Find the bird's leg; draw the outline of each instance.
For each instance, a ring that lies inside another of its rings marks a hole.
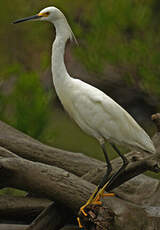
[[[101,196],[105,196],[105,194],[103,194],[105,189],[107,191],[109,190],[106,188],[110,187],[111,183],[112,185],[116,179],[125,169],[128,164],[129,163],[127,158],[123,155],[121,154],[117,147],[113,144],[111,144],[114,150],[116,151],[123,161],[123,164],[117,172],[118,173],[114,174],[111,178],[103,187],[98,193],[96,198],[98,201],[100,195]]]
[[[99,185],[98,185],[93,193],[85,204],[80,208],[80,212],[81,212],[86,216],[87,216],[86,212],[83,210],[90,204],[95,204],[99,205],[101,204],[100,200],[99,202],[100,196],[98,200],[97,198],[97,195],[99,192],[103,187],[105,185],[109,178],[109,176],[112,170],[112,167],[109,159],[108,156],[107,152],[105,148],[105,144],[103,142],[101,145],[105,158],[107,165],[107,169],[105,174]],[[111,194],[106,194],[109,196],[111,196]],[[95,198],[96,196],[96,200]]]
[[[94,198],[92,202],[93,203],[98,204],[101,197],[102,197],[105,195],[102,192],[102,188],[103,190],[104,191],[104,189],[103,189],[105,185],[108,183],[109,177],[112,171],[112,166],[109,159],[108,155],[106,151],[105,145],[103,142],[101,145],[105,158],[107,164],[107,168],[106,173],[98,186],[97,192],[95,194],[93,198]],[[115,196],[114,195],[113,193],[108,193],[104,196]]]
[[[96,188],[94,192],[92,194],[88,200],[80,209],[80,215],[81,213],[85,216],[89,215],[85,212],[85,208],[89,205],[91,204],[100,205],[102,204],[100,200],[101,196],[103,196],[101,191],[101,193],[98,193],[103,189],[104,185],[106,185],[109,178],[110,174],[112,170],[112,168],[107,152],[105,148],[105,143],[103,142],[104,143],[100,143],[105,157],[107,169],[105,174],[100,183]],[[79,226],[80,229],[83,229],[83,226],[82,225],[79,217],[77,217],[77,219]],[[112,196],[115,194],[111,193],[107,193],[109,194],[106,194],[106,196]]]
[[[101,144],[102,149],[104,153],[105,158],[107,165],[107,169],[106,173],[103,178],[99,185],[98,184],[98,189],[95,195],[94,194],[94,198],[92,202],[92,203],[97,204],[100,202],[101,197],[108,196],[114,196],[114,194],[112,193],[108,193],[104,194],[105,188],[109,182],[109,177],[112,171],[112,166],[108,157],[108,155],[105,148],[105,144],[103,144],[105,143]]]
[[[107,182],[112,171],[112,166],[109,159],[105,146],[105,145],[103,142],[101,145],[105,158],[106,162],[107,166],[106,164],[107,168],[106,173],[98,186],[99,190],[104,186],[105,183],[106,185],[106,181]]]

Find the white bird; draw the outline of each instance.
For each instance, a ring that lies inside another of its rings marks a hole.
[[[123,108],[103,92],[96,88],[78,79],[72,78],[68,73],[64,61],[65,46],[68,39],[75,39],[72,31],[63,13],[55,7],[47,7],[41,11],[36,15],[18,20],[13,23],[17,23],[29,20],[37,20],[50,22],[55,26],[56,32],[56,37],[52,49],[52,72],[55,89],[58,96],[65,109],[80,127],[83,131],[97,139],[101,146],[104,153],[107,165],[107,170],[105,175],[99,185],[84,206],[82,206],[80,210],[84,215],[88,215],[84,210],[89,204],[98,202],[103,193],[105,188],[107,192],[107,187],[112,184],[117,177],[124,170],[128,163],[128,161],[125,156],[120,153],[115,144],[124,145],[130,148],[140,149],[151,153],[155,153],[155,149],[149,136]],[[114,176],[113,175],[109,181],[109,176],[112,170],[111,164],[109,160],[107,152],[105,148],[105,141],[108,141],[123,160],[123,165]],[[82,228],[80,221],[79,224]]]

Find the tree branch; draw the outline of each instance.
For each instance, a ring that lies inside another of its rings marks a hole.
[[[27,191],[42,195],[63,204],[68,207],[69,207],[76,213],[81,205],[87,200],[89,196],[95,188],[95,186],[88,182],[72,174],[67,172],[62,169],[57,168],[53,166],[49,166],[41,163],[35,163],[21,158],[10,157],[12,158],[6,158],[0,159],[0,172],[2,177],[0,179],[0,185],[5,182],[1,179],[6,171],[9,171],[11,176],[7,181],[5,185],[18,188],[27,190]],[[108,225],[107,219],[110,218],[110,225],[116,224],[120,230],[122,225],[124,230],[128,229],[128,225],[133,225],[131,229],[135,229],[136,224],[137,228],[138,229],[142,228],[148,219],[148,213],[145,209],[140,207],[121,200],[115,197],[113,198],[106,198],[104,202],[103,208],[101,208],[99,214],[97,218],[93,220],[96,224],[101,222],[101,229],[107,229]],[[143,216],[141,223],[135,224],[137,216]],[[108,211],[105,210],[112,210],[113,216],[112,218],[109,217],[110,215]],[[132,215],[129,213],[136,213],[136,216]],[[159,224],[157,219],[154,224]],[[124,215],[125,217],[125,226],[123,226],[124,222]]]
[[[20,189],[31,192],[35,194],[43,196],[61,203],[61,200],[67,206],[74,210],[78,210],[81,204],[85,202],[89,195],[94,190],[95,186],[80,178],[59,168],[40,163],[28,161],[19,157],[20,158],[6,158],[0,159],[0,173],[1,175],[0,180],[0,184],[1,188],[6,187],[12,187]],[[84,191],[81,193],[82,189]],[[74,201],[73,196],[75,196]]]
[[[47,199],[41,198],[25,197],[19,196],[1,195],[0,198],[0,215],[1,219],[3,219],[7,220],[12,219],[12,220],[17,218],[20,220],[26,219],[26,217],[30,217],[31,220],[37,216],[41,211],[51,203],[51,201]]]
[[[36,161],[55,166],[62,168],[76,175],[81,176],[87,173],[89,169],[93,169],[104,166],[106,165],[102,162],[98,160],[88,157],[83,154],[79,153],[74,153],[63,150],[62,150],[45,145],[38,141],[19,131],[1,121],[0,122],[0,146],[1,146],[14,153],[20,156],[29,160]]]
[[[0,134],[0,145],[4,148],[0,148],[0,174],[1,172],[0,184],[1,188],[8,186],[19,188],[48,198],[71,208],[76,213],[80,206],[84,203],[95,188],[94,185],[86,181],[92,179],[92,183],[98,183],[105,170],[104,163],[87,157],[82,154],[76,154],[56,149],[45,145],[12,128],[1,122],[0,123],[0,128],[2,128],[2,132]],[[137,229],[143,228],[142,227],[151,213],[146,209],[126,202],[115,197],[105,199],[104,206],[99,211],[99,215],[92,219],[96,225],[100,224],[102,225],[100,229],[108,229],[108,224],[107,219],[111,221],[110,225],[115,224],[121,228],[124,223],[128,228],[129,222],[133,229],[136,219],[133,215],[129,216],[130,209],[131,211],[143,217],[144,221],[137,224]],[[159,151],[157,153],[148,157],[148,154],[144,152],[139,153],[132,152],[127,155],[130,159],[130,163],[124,173],[117,179],[112,187],[110,187],[110,190],[115,188],[131,178],[132,178],[147,170],[159,173],[160,157]],[[157,150],[159,150],[159,145],[160,136],[158,132],[154,138]],[[18,157],[10,151],[12,151],[20,156],[27,158],[30,160],[42,161],[44,164],[36,162],[36,163]],[[120,166],[121,162],[117,159],[113,161],[113,166],[116,170]],[[108,208],[112,210],[113,218],[109,213]],[[127,218],[122,222],[122,218],[127,215]],[[56,166],[50,166],[45,164],[55,165]],[[88,173],[86,172],[90,169],[92,170]],[[77,174],[78,176],[71,174],[73,173]],[[83,175],[83,178],[77,177]],[[159,222],[155,221],[158,226]],[[94,176],[96,171],[97,176]],[[124,225],[122,229],[125,229]]]
[[[90,158],[79,153],[73,153],[56,149],[45,145],[22,133],[22,132],[18,131],[2,122],[0,122],[0,128],[2,131],[0,134],[0,145],[27,159],[41,162],[59,167],[64,169],[74,174],[79,176],[83,176],[83,179],[90,181],[95,184],[98,184],[100,180],[103,176],[105,172],[105,165],[103,162]],[[115,181],[115,186],[109,189],[112,189],[131,178],[134,177],[147,170],[154,171],[154,172],[159,170],[159,153],[155,156],[148,159],[148,154],[144,152],[133,152],[126,155],[130,160],[131,164],[127,168],[124,174],[117,178],[116,183]],[[120,167],[121,163],[120,159],[113,160],[113,168],[116,169]],[[157,138],[156,143],[160,142],[160,138]]]
[[[16,224],[18,225],[14,224],[0,224],[0,230],[26,230],[27,226],[28,225],[20,225]]]
[[[31,224],[26,230],[45,230],[43,229],[52,230],[58,230],[65,225],[65,224],[72,215],[73,217],[73,213],[71,216],[71,213],[63,206],[57,205],[54,203],[52,203],[46,208],[41,213]]]

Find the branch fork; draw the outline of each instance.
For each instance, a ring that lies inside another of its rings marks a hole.
[[[0,186],[1,188],[12,187],[24,190],[35,196],[30,201],[32,205],[34,199],[39,199],[39,203],[43,196],[48,202],[55,201],[57,206],[62,208],[59,211],[53,207],[49,210],[48,222],[52,223],[49,228],[46,221],[43,225],[34,223],[26,230],[40,230],[44,229],[51,230],[65,229],[64,225],[70,222],[75,224],[75,216],[80,207],[84,204],[99,182],[105,170],[105,164],[97,160],[87,157],[80,153],[74,153],[61,150],[47,146],[0,121]],[[149,170],[156,173],[160,173],[160,114],[156,114],[151,117],[157,127],[157,133],[154,135],[153,140],[157,150],[156,154],[149,155],[144,152],[131,152],[126,155],[130,162],[126,169],[116,180],[114,184],[109,189],[110,191],[114,190],[116,197],[107,197],[104,199],[103,206],[90,206],[88,210],[88,216],[84,220],[84,224],[88,230],[94,229],[99,230],[109,229],[114,226],[119,226],[116,228],[126,230],[141,229],[148,230],[153,229],[149,223],[149,218],[152,218],[152,226],[158,226],[160,230],[160,220],[153,217],[149,217],[149,206],[153,207],[160,204],[159,191],[160,193],[160,184],[158,180],[150,178],[141,174]],[[113,174],[122,163],[119,159],[112,160],[113,170]],[[59,214],[58,228],[54,226],[53,217]],[[16,206],[16,201],[12,208],[19,216],[20,214]],[[0,211],[1,216],[8,212],[4,206],[4,210]],[[63,208],[68,215],[67,221],[64,217]],[[37,207],[36,211],[37,215],[43,210]],[[138,189],[143,191],[143,186],[145,189],[144,193],[139,193]],[[135,191],[135,194],[130,194],[129,191]],[[69,230],[75,229],[72,225]],[[44,209],[47,205],[43,203]],[[147,203],[147,208],[143,205]],[[8,203],[8,207],[12,204]],[[141,221],[137,221],[139,217]],[[149,195],[146,198],[145,194]]]

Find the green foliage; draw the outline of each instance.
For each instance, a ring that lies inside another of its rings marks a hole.
[[[13,4],[17,6],[16,9],[8,0],[1,2],[1,8],[6,9],[0,16],[0,19],[2,23],[0,32],[1,38],[0,53],[0,65],[4,66],[10,64],[15,60],[24,64],[24,67],[32,71],[39,70],[39,71],[51,64],[49,58],[52,38],[52,34],[46,25],[37,23],[27,23],[19,25],[12,25],[8,23],[17,18],[33,14],[48,5],[55,5],[64,11],[71,24],[74,31],[78,38],[80,45],[75,48],[75,53],[79,59],[86,67],[91,72],[96,72],[98,77],[107,77],[102,74],[106,67],[107,63],[120,70],[122,77],[130,84],[141,87],[143,91],[145,91],[158,97],[160,96],[160,91],[159,87],[160,81],[159,73],[160,51],[160,36],[159,23],[160,15],[159,13],[160,5],[158,0],[100,0],[102,1],[93,0],[87,2],[83,0],[76,1],[66,0],[59,1],[59,0],[52,1],[52,0],[38,2],[34,1],[29,2],[25,0],[15,0]]]
[[[158,98],[160,97],[160,32],[159,28],[160,10],[160,5],[159,0],[95,0],[89,1],[81,0],[77,1],[67,0],[54,0],[38,1],[14,0],[14,5],[8,0],[0,2],[1,9],[3,9],[0,15],[1,24],[0,37],[1,35],[0,52],[0,88],[3,83],[14,79],[14,89],[8,92],[7,86],[4,91],[0,91],[0,118],[12,124],[17,128],[35,137],[47,141],[48,136],[50,144],[57,138],[55,134],[64,132],[61,125],[60,131],[57,131],[49,116],[55,111],[50,112],[51,106],[48,106],[49,94],[43,88],[40,82],[39,78],[46,69],[50,68],[50,63],[51,47],[54,36],[52,26],[46,23],[28,22],[16,25],[10,23],[16,19],[34,14],[43,8],[50,5],[54,5],[62,9],[70,23],[80,45],[74,48],[74,53],[90,72],[96,72],[98,78],[108,78],[103,73],[108,63],[120,73],[122,78],[130,85],[141,87],[142,90],[153,95]],[[58,117],[54,117],[53,122],[57,123]],[[66,138],[61,136],[60,142]]]
[[[7,84],[3,87],[0,94],[0,119],[5,121],[22,131],[33,137],[40,139],[43,135],[43,133],[48,124],[50,118],[50,114],[51,110],[49,106],[50,97],[50,93],[45,90],[42,85],[37,74],[33,72],[26,72],[18,65],[8,66],[7,70],[3,72],[4,80],[6,75],[8,76],[7,82],[9,86],[7,89]],[[3,80],[1,84],[3,85]],[[14,74],[16,77],[15,79]]]
[[[43,8],[50,5],[54,5],[62,9],[70,23],[80,45],[74,48],[74,53],[90,72],[96,72],[97,77],[102,78],[108,78],[103,73],[108,63],[120,72],[122,77],[129,85],[138,86],[144,91],[151,94],[159,99],[160,95],[160,29],[159,25],[160,17],[160,0],[94,0],[90,1],[82,0],[75,1],[71,0],[55,0],[37,1],[15,0],[12,5],[10,0],[0,1],[1,14],[0,15],[1,26],[0,35],[1,39],[0,48],[0,119],[8,122],[18,129],[23,131],[31,136],[58,147],[69,149],[73,151],[82,151],[88,154],[103,159],[103,154],[99,155],[100,149],[96,142],[85,136],[70,120],[67,116],[55,109],[51,111],[52,107],[49,105],[50,95],[43,87],[40,81],[40,77],[44,71],[50,67],[50,63],[51,47],[54,36],[50,25],[46,23],[41,23],[35,22],[16,25],[10,23],[16,19],[34,14]],[[73,132],[75,135],[68,135]],[[11,191],[7,189],[7,194]]]
[[[13,92],[0,92],[0,118],[9,122],[18,128],[37,138],[46,138],[44,134],[44,127],[47,126],[47,135],[53,137],[54,133],[50,128],[48,117],[50,113],[48,103],[48,94],[40,84],[38,76],[48,68],[50,68],[50,62],[51,46],[54,36],[50,25],[46,23],[28,22],[12,26],[11,22],[19,18],[34,14],[44,7],[50,5],[54,5],[62,9],[70,23],[80,44],[74,49],[74,53],[90,72],[96,72],[98,77],[109,77],[102,74],[108,63],[121,73],[121,76],[128,84],[141,87],[141,89],[159,98],[160,94],[160,79],[159,75],[160,71],[160,36],[159,23],[160,15],[159,13],[160,5],[158,0],[94,0],[86,2],[85,0],[74,1],[58,0],[37,1],[15,0],[13,5],[8,0],[1,1],[0,5],[4,10],[0,13],[1,26],[0,37],[1,35],[0,54],[0,83],[7,81],[14,77],[15,79]]]
[[[39,139],[41,136],[47,124],[49,116],[49,109],[48,105],[49,99],[49,94],[44,91],[46,90],[43,89],[38,77],[37,74],[33,73],[23,73],[18,79],[12,94],[11,96],[11,100],[13,108],[13,114],[11,122],[16,128],[23,131],[31,136]]]
[[[12,188],[5,188],[0,190],[0,195],[4,195],[5,193],[5,195],[20,196],[25,196],[27,193],[24,191]]]
[[[75,53],[79,56],[79,58],[85,65],[89,71],[97,72],[100,78],[107,63],[109,63],[117,69],[120,69],[123,78],[130,84],[138,85],[145,91],[159,97],[160,95],[160,66],[160,42],[159,17],[158,9],[160,8],[160,4],[155,0],[146,1],[128,0],[129,1],[123,0],[110,0],[106,1],[100,1],[97,5],[97,1],[92,1],[92,6],[90,10],[90,14],[84,10],[81,19],[83,25],[88,25],[84,27],[79,35],[83,42],[77,49]],[[93,14],[93,18],[89,16]]]

